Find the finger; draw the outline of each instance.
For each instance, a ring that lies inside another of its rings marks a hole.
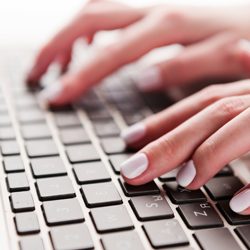
[[[250,94],[250,80],[245,80],[241,81],[227,84],[216,85],[212,85],[180,101],[161,112],[153,115],[138,123],[129,127],[122,131],[121,136],[124,140],[128,146],[135,148],[140,148],[155,140],[165,134],[172,130],[197,113],[218,100],[227,97],[248,94]]]
[[[65,71],[67,69],[69,62],[70,64],[71,58],[71,48],[70,50],[63,52],[65,53],[60,53],[56,58],[56,62],[59,63],[60,67],[61,65],[62,71]]]
[[[226,124],[213,134],[198,147],[194,153],[191,160],[185,165],[182,168],[177,175],[177,180],[180,185],[184,186],[189,189],[197,189],[204,185],[207,181],[213,177],[220,169],[228,163],[249,151],[250,149],[250,142],[246,136],[250,131],[249,125],[250,115],[250,108],[248,108],[238,115]],[[234,109],[234,105],[240,105],[236,103],[236,99],[231,99],[234,103],[230,109]],[[244,103],[244,99],[249,98],[250,95],[245,95],[240,98]]]
[[[198,147],[220,128],[250,106],[250,99],[248,94],[243,96],[225,98],[220,100],[206,108],[180,125],[176,128],[160,138],[160,139],[153,141],[141,150],[134,156],[121,164],[121,171],[127,183],[134,185],[138,185],[146,183],[159,176],[172,170],[190,159]],[[193,188],[198,188],[200,183],[195,183],[195,186],[190,186]],[[212,177],[210,173],[208,177]],[[206,171],[207,174],[210,171]]]
[[[89,44],[91,42],[95,33],[100,30],[110,30],[122,28],[144,17],[149,9],[145,8],[132,8],[122,4],[113,2],[103,1],[92,1],[63,29],[42,49],[35,60],[34,65],[27,77],[27,82],[37,82],[41,76],[45,73],[48,67],[53,60],[55,60],[56,56],[63,51],[71,48],[73,43],[77,38],[82,36],[86,38]]]
[[[239,49],[239,58],[241,62],[242,60],[242,65],[244,68],[247,76],[250,77],[250,43],[249,41],[245,39],[241,39],[238,43]]]
[[[230,207],[233,211],[242,215],[250,215],[250,184],[247,185],[236,193],[235,195],[231,200],[229,204],[230,204]]]
[[[248,58],[248,73],[250,73],[249,61],[250,55],[250,49],[241,56],[237,55],[243,50],[237,44],[239,38],[238,34],[224,32],[226,33],[221,33],[208,38],[200,42],[188,46],[181,50],[177,56],[169,60],[159,63],[148,68],[141,72],[139,76],[135,78],[135,82],[140,90],[144,92],[157,91],[169,87],[187,84],[195,81],[208,78],[223,79],[237,79],[245,73],[247,72],[246,67],[242,67],[243,62],[245,65]],[[243,46],[249,48],[250,46]]]

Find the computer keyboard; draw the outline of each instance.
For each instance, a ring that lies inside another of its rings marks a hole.
[[[192,250],[198,249],[211,250],[226,250],[250,249],[250,216],[240,216],[229,209],[229,200],[243,185],[239,177],[235,176],[230,164],[225,167],[201,189],[192,191],[179,187],[175,179],[178,168],[142,186],[132,186],[124,182],[120,174],[120,164],[133,155],[134,151],[128,149],[119,135],[122,129],[170,106],[174,101],[164,93],[141,94],[133,83],[130,73],[134,66],[127,67],[107,78],[99,85],[71,105],[59,108],[54,108],[48,111],[40,108],[37,98],[37,90],[28,90],[22,81],[24,53],[5,52],[2,57],[1,89],[0,94],[0,144],[2,165],[1,172],[1,194],[6,215],[6,229],[9,235],[11,250],[76,250],[80,249],[129,250],[159,249]]]

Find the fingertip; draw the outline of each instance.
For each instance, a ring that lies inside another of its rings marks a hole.
[[[123,140],[124,140],[127,145],[130,145],[137,142],[143,138],[146,134],[146,127],[144,123],[140,122],[138,123],[131,125],[133,126],[128,127],[122,131],[120,135]]]
[[[232,211],[233,211],[236,213],[243,214],[241,215],[250,214],[250,189],[248,188],[244,190],[243,191],[238,193],[237,195],[232,198],[229,204],[230,207]]]
[[[192,182],[194,179],[196,175],[196,169],[193,160],[189,160],[179,171],[179,172],[177,173],[176,180],[180,186],[184,187],[188,187]]]

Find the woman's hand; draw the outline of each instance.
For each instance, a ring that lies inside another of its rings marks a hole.
[[[182,85],[204,77],[227,78],[237,78],[250,73],[250,44],[243,39],[250,39],[249,25],[250,21],[250,5],[216,8],[186,7],[167,5],[144,8],[132,8],[122,4],[108,1],[91,0],[83,9],[72,22],[62,30],[41,50],[36,59],[34,66],[28,76],[26,81],[32,84],[36,83],[46,71],[48,67],[53,61],[57,61],[65,68],[70,61],[72,45],[77,38],[85,37],[90,44],[95,34],[101,30],[122,29],[119,40],[113,44],[103,49],[80,70],[76,72],[69,72],[62,76],[59,83],[50,86],[42,92],[41,97],[44,102],[56,105],[68,103],[78,97],[84,92],[103,78],[125,64],[135,61],[154,48],[177,43],[184,45],[184,49],[174,58],[153,66],[146,70],[137,81],[139,88],[145,91],[158,90],[174,85]]]
[[[126,182],[133,185],[140,185],[148,182],[172,170],[185,163],[177,175],[177,180],[180,185],[192,190],[198,189],[202,186],[229,162],[244,154],[250,150],[250,141],[247,135],[250,134],[250,79],[238,82],[219,85],[212,85],[179,102],[163,111],[147,118],[141,122],[131,126],[122,132],[122,136],[129,146],[135,148],[139,148],[145,146],[136,154],[121,165],[121,172]],[[249,185],[233,199],[230,204],[232,209],[236,212],[244,214],[250,214],[250,185]]]

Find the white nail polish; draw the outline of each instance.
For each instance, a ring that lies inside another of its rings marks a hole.
[[[177,174],[176,179],[179,185],[185,187],[189,185],[192,182],[196,175],[196,169],[194,165],[193,160],[190,160],[181,168]]]
[[[135,81],[135,83],[140,90],[145,92],[153,90],[156,90],[162,87],[163,83],[163,81],[160,69],[156,66],[154,66],[144,70],[134,79]]]
[[[233,198],[232,199],[229,204],[231,209],[235,212],[238,213],[243,211],[249,207],[250,207],[250,189],[245,189],[245,190],[241,192]]]
[[[60,81],[56,81],[56,82],[50,85],[45,88],[39,93],[37,99],[38,97],[38,102],[41,107],[46,109],[48,106],[49,102],[53,100],[59,96],[62,91],[62,85]]]
[[[148,160],[145,154],[141,153],[140,153],[133,156],[121,164],[120,169],[122,173],[126,178],[131,179],[135,178],[139,176],[147,169],[148,165]]]
[[[250,41],[249,41],[245,39],[242,39],[238,41],[238,47],[240,47],[240,48],[248,53],[250,53]]]
[[[120,135],[126,143],[127,144],[131,144],[141,139],[146,133],[146,126],[142,123],[137,123],[123,130]]]

